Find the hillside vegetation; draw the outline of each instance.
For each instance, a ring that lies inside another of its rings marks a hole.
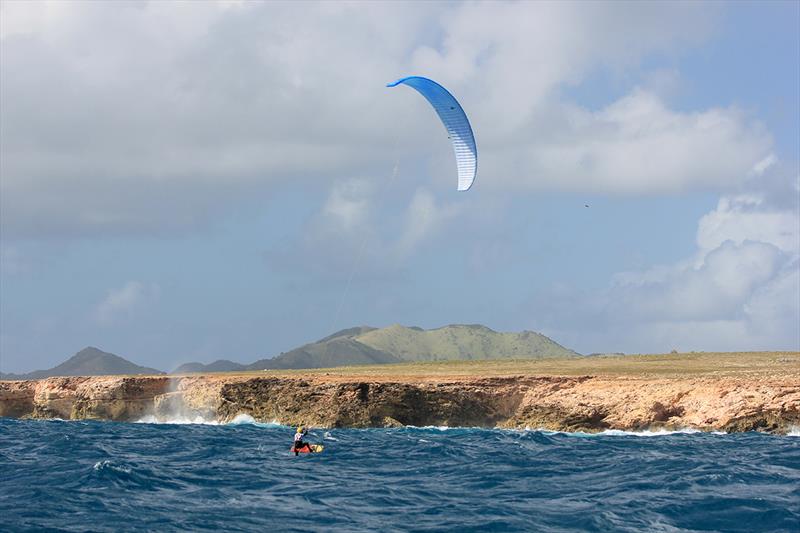
[[[481,325],[452,325],[430,330],[393,325],[385,328],[373,330],[355,337],[358,342],[394,356],[404,361],[477,360],[519,358],[553,358],[579,356],[576,352],[565,348],[547,337],[538,333],[527,331],[519,333],[500,333]]]
[[[463,379],[479,377],[522,376],[624,376],[632,378],[750,376],[757,378],[783,377],[788,376],[796,379],[800,374],[800,352],[785,351],[781,352],[711,352],[621,355],[589,357],[463,361],[408,362],[400,364],[359,366],[305,370],[286,370],[260,371],[258,376],[317,377],[326,380],[389,380],[440,381],[444,379]]]
[[[40,379],[55,376],[125,375],[130,374],[160,374],[164,372],[151,368],[137,365],[117,355],[100,350],[94,347],[87,347],[77,353],[64,362],[48,370],[39,370],[24,374],[0,374],[0,379]]]
[[[251,370],[279,369],[327,368],[352,365],[387,364],[420,361],[510,359],[531,359],[575,357],[579,354],[562,346],[543,335],[527,331],[519,333],[500,333],[481,325],[452,325],[430,330],[395,325],[380,329],[364,326],[345,329],[316,342],[307,344],[273,358],[262,359],[248,366]]]
[[[358,365],[382,365],[414,362],[548,359],[555,358],[574,358],[580,355],[541,334],[528,331],[517,333],[501,333],[481,325],[452,325],[430,330],[398,325],[382,328],[361,326],[344,329],[315,342],[309,343],[271,358],[264,358],[247,365],[222,358],[209,364],[190,362],[177,366],[173,374],[305,369],[329,368]],[[137,365],[118,356],[89,346],[55,368],[20,375],[0,374],[0,379],[36,379],[53,376],[151,374],[159,374],[158,370]]]
[[[321,368],[348,365],[361,365],[394,363],[403,362],[398,358],[366,345],[346,336],[341,336],[305,345],[270,359],[263,359],[247,366],[251,369],[282,369]]]

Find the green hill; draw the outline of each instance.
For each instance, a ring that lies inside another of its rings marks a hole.
[[[208,364],[199,363],[195,362],[187,363],[181,365],[171,372],[173,374],[194,373],[213,372],[228,372],[246,369],[246,365],[227,360],[218,360]]]
[[[119,356],[102,351],[94,347],[87,347],[77,353],[66,361],[48,370],[40,370],[21,375],[9,374],[0,377],[6,379],[39,379],[57,376],[89,376],[96,375],[163,374],[163,372],[152,368],[139,366]]]
[[[394,325],[380,329],[364,326],[342,330],[313,343],[302,346],[273,358],[262,359],[248,366],[250,370],[320,368],[354,365],[396,363],[409,361],[515,359],[569,357],[580,355],[562,346],[543,335],[527,331],[520,333],[500,333],[480,325],[452,325],[432,330]]]
[[[398,363],[403,361],[392,355],[359,342],[347,336],[333,336],[317,342],[308,344],[280,355],[274,358],[262,359],[248,366],[249,369],[257,370],[266,369],[283,369],[322,368],[352,365]]]
[[[374,331],[379,328],[368,326],[357,326],[355,327],[349,328],[338,331],[317,341],[317,343],[321,343],[340,337],[346,337],[350,338],[372,331]]]
[[[538,333],[527,331],[519,333],[501,333],[481,325],[452,325],[430,330],[398,325],[382,328],[360,326],[342,330],[317,341],[301,346],[272,358],[261,359],[247,366],[223,359],[210,364],[187,363],[180,366],[172,373],[209,372],[224,372],[244,370],[263,370],[306,369],[359,365],[387,364],[418,361],[516,359],[533,359],[573,357],[580,355]],[[61,364],[49,370],[41,370],[22,375],[0,374],[0,379],[37,379],[53,376],[146,374],[162,374],[158,370],[139,366],[120,357],[89,346]]]
[[[525,331],[518,333],[501,333],[481,325],[452,325],[430,330],[393,325],[385,328],[375,330],[356,336],[355,340],[360,343],[390,354],[404,361],[459,360],[465,360],[546,358],[579,356],[579,354],[562,346],[545,336],[535,332]]]

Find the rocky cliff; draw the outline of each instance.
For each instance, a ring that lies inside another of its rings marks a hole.
[[[800,375],[793,373],[779,375],[635,376],[586,375],[454,376],[402,376],[344,373],[330,374],[320,373],[305,375],[220,375],[173,377],[72,377],[0,382],[0,416],[19,417],[135,421],[149,416],[165,421],[177,418],[197,418],[224,422],[244,413],[260,421],[328,427],[379,427],[405,425],[433,425],[521,428],[541,428],[570,431],[627,430],[693,428],[702,430],[787,432],[800,424]]]

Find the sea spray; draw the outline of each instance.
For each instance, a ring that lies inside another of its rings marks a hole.
[[[141,424],[163,424],[186,425],[192,424],[197,425],[251,425],[264,428],[287,427],[275,420],[268,422],[258,422],[250,414],[240,413],[227,422],[221,422],[215,419],[210,420],[206,419],[201,416],[196,416],[192,418],[187,416],[173,415],[158,417],[151,415],[145,416],[134,422]]]

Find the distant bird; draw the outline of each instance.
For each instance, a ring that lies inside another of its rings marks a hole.
[[[585,204],[585,207],[587,208],[590,206],[587,204]]]

